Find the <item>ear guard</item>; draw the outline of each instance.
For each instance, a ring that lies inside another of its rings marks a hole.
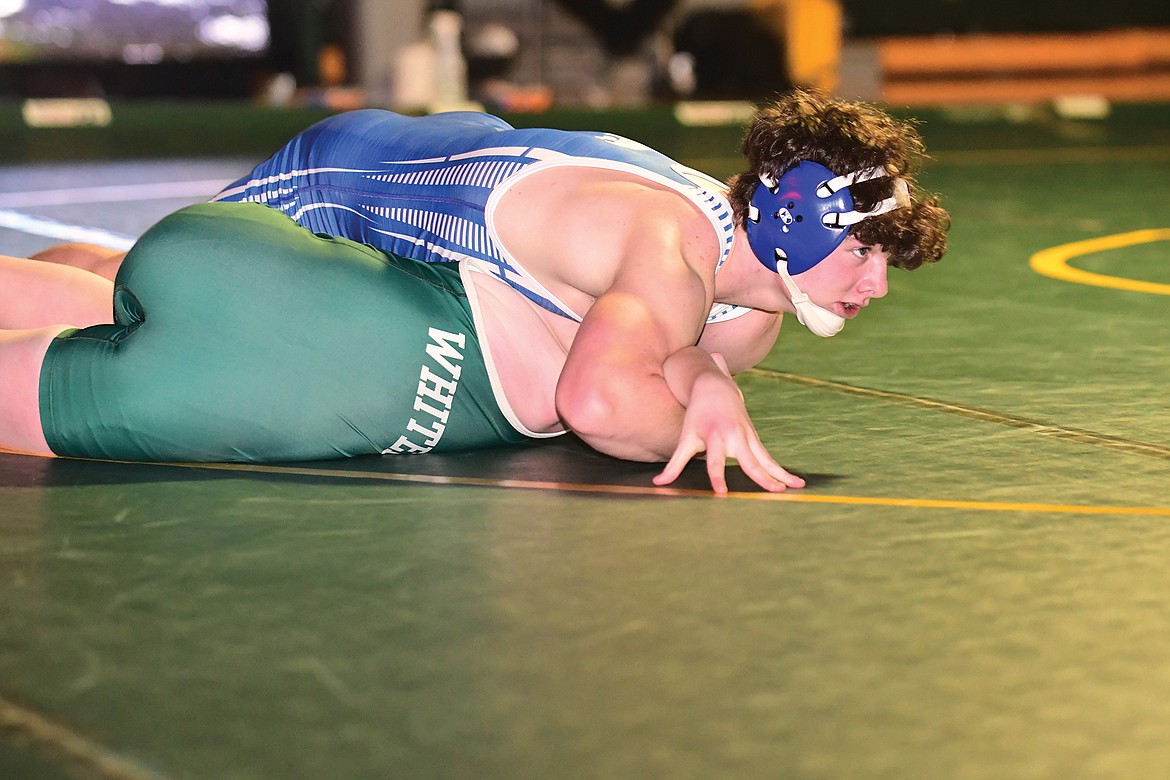
[[[834,251],[844,240],[851,226],[868,217],[879,215],[909,204],[907,183],[895,178],[893,194],[865,213],[854,210],[854,202],[848,188],[853,184],[887,176],[886,169],[879,167],[838,176],[824,166],[806,159],[775,180],[762,173],[750,201],[745,227],[751,248],[759,261],[775,272],[779,261],[786,261],[788,274],[796,275],[810,269]]]

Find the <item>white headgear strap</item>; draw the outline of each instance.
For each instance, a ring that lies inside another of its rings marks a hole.
[[[891,196],[881,201],[868,211],[853,210],[842,213],[826,213],[821,220],[828,227],[846,227],[857,223],[866,218],[886,213],[910,205],[909,187],[903,179],[894,177]],[[830,197],[838,191],[855,183],[868,181],[888,175],[884,167],[879,166],[874,168],[834,177],[821,185],[816,191],[817,196],[823,198]]]
[[[787,261],[778,251],[776,269],[788,291],[795,308],[798,321],[817,336],[825,338],[834,336],[842,330],[846,322],[844,318],[814,303],[797,285],[787,269]]]

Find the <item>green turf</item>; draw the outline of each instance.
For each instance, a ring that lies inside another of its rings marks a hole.
[[[112,122],[106,127],[73,127],[29,128],[24,124],[20,102],[0,102],[0,142],[5,162],[148,158],[205,155],[233,156],[239,154],[260,156],[269,154],[295,133],[330,113],[322,110],[294,110],[268,109],[243,103],[115,102],[111,108]]]
[[[678,498],[402,484],[375,478],[399,466],[374,462],[340,464],[350,475],[318,478],[0,458],[0,695],[57,723],[116,766],[102,777],[243,778],[1090,778],[1160,777],[1170,772],[1170,566],[1170,518],[1019,509],[1010,504],[1170,507],[1170,351],[1170,297],[1078,285],[1038,276],[1026,264],[1033,253],[1061,243],[1170,224],[1170,158],[1160,109],[1134,106],[1104,123],[1012,122],[932,114],[923,127],[939,158],[925,178],[955,215],[951,254],[938,266],[891,276],[891,293],[828,342],[786,324],[778,348],[741,384],[765,442],[787,466],[810,476],[809,494],[833,500],[868,497],[1000,502],[992,510]],[[560,444],[499,457],[420,461],[420,472],[646,485],[652,468],[626,468]],[[734,130],[663,131],[663,116],[614,116],[614,129],[652,143],[655,126],[691,160],[733,166]],[[1166,282],[1170,245],[1162,241],[1073,260],[1088,270]],[[0,744],[0,778],[66,766],[52,748],[18,749],[19,722]]]
[[[47,713],[115,753],[136,755],[165,777],[311,777],[1128,777],[1170,762],[1169,678],[1163,670],[1170,634],[1164,599],[1170,538],[1165,519],[1121,520],[1036,514],[948,513],[684,500],[612,502],[552,494],[429,487],[321,486],[235,480],[209,492],[205,484],[184,482],[66,488],[41,495],[20,549],[7,552],[0,602],[7,637],[0,678]]]
[[[874,305],[838,339],[812,348],[811,338],[796,332],[791,350],[781,346],[767,364],[911,394],[929,396],[1067,426],[1165,444],[1170,441],[1170,419],[1164,402],[1170,367],[1164,347],[1170,340],[1170,297],[1080,285],[1039,276],[1026,264],[1033,253],[1057,244],[1148,227],[1170,227],[1163,199],[1170,161],[1153,163],[1050,166],[1042,162],[1010,169],[939,165],[930,182],[944,193],[955,220],[951,253],[937,266],[909,274],[893,272],[889,298]],[[1160,254],[1164,274],[1168,245],[1163,241],[1073,262],[1093,270],[1112,260],[1114,274],[1156,281],[1150,269],[1129,268],[1121,259],[1130,254],[1149,265]],[[1131,467],[1104,458],[1100,467],[1123,476]],[[1112,480],[1106,477],[1098,487],[1105,492]]]

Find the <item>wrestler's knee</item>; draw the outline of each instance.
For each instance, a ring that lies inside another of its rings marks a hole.
[[[31,255],[29,259],[74,267],[93,273],[109,280],[113,280],[126,253],[121,250],[92,244],[78,243],[68,243],[54,246]]]

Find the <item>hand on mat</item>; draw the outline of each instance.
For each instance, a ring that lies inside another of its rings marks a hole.
[[[728,492],[725,474],[727,459],[735,459],[751,479],[766,490],[776,492],[805,486],[804,480],[786,471],[771,456],[761,442],[747,411],[742,394],[731,377],[724,358],[716,353],[711,356],[722,372],[720,376],[713,372],[696,380],[692,388],[678,444],[664,470],[654,478],[654,484],[662,486],[674,482],[689,461],[700,453],[706,452],[707,471],[712,488],[718,495]]]

